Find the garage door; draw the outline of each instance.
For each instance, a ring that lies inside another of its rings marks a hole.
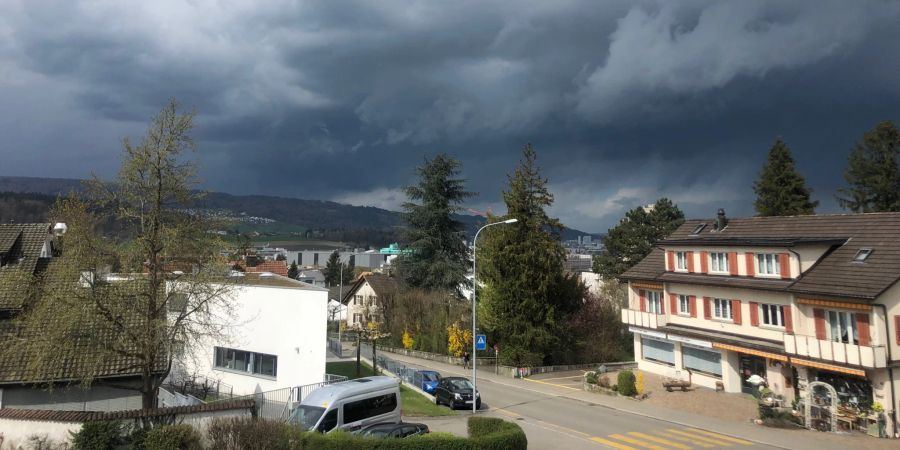
[[[665,363],[665,364],[674,365],[674,344],[672,343],[646,338],[642,338],[642,353],[643,359],[648,360]]]
[[[683,363],[685,368],[719,376],[722,376],[721,359],[721,354],[716,351],[711,351],[693,347],[682,345]]]

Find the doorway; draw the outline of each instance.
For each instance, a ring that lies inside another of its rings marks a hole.
[[[756,396],[759,392],[757,386],[748,382],[748,379],[754,375],[757,375],[765,379],[767,373],[766,362],[765,358],[749,355],[742,354],[740,357],[740,370],[742,382],[742,392]]]

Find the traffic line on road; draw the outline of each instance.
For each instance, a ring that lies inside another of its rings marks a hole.
[[[638,432],[629,432],[628,434],[635,437],[665,445],[670,447],[682,450],[690,450],[691,447],[671,440],[649,435],[644,433]]]
[[[697,434],[691,433],[684,431],[672,429],[666,430],[671,433],[675,433],[681,435],[686,436],[696,441],[708,443],[721,446],[731,446],[734,444],[722,439],[715,439],[711,437],[703,436]]]
[[[715,437],[716,439],[720,439],[736,443],[742,445],[753,445],[752,442],[741,439],[736,438],[729,436],[711,432],[705,430],[693,428],[688,428],[685,430]]]
[[[541,378],[537,380],[546,381],[554,380],[571,379],[579,379],[583,377],[583,375],[575,375],[571,376],[563,377],[545,378]]]
[[[652,450],[667,450],[666,448],[653,444],[647,443],[643,441],[630,437],[620,434],[612,434],[607,437],[612,438],[645,448]]]
[[[680,436],[664,432],[656,432],[656,434],[663,436],[667,438],[682,441],[691,443],[693,445],[698,446],[704,448],[711,448],[716,446],[714,445],[697,441],[693,439],[688,437]]]
[[[579,388],[576,388],[569,386],[546,382],[544,381],[526,378],[524,378],[525,381],[529,381],[530,382],[543,384],[573,390],[580,391],[583,389]]]
[[[621,450],[639,450],[635,448],[630,446],[629,446],[598,437],[592,437],[591,440],[598,443],[605,445],[609,447]]]

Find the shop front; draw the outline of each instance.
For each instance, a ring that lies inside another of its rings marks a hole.
[[[815,404],[824,403],[820,392],[810,392],[806,387],[812,384],[824,383],[833,388],[833,399],[827,399],[828,403],[834,405],[835,422],[837,427],[836,431],[855,431],[883,437],[892,431],[888,423],[889,417],[884,413],[884,407],[879,398],[884,396],[886,392],[876,392],[872,381],[863,370],[862,370],[797,359],[792,360],[804,380],[804,401],[811,401]]]

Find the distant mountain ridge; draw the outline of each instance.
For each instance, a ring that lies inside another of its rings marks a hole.
[[[397,232],[403,225],[401,213],[374,207],[348,205],[331,201],[302,199],[262,195],[236,195],[218,192],[211,192],[195,207],[219,210],[227,210],[237,214],[244,213],[249,216],[256,216],[270,218],[282,223],[313,229],[345,229],[390,231]],[[82,180],[61,178],[52,178],[0,176],[0,192],[39,194],[54,196],[83,191]],[[485,218],[471,215],[455,215],[456,219],[465,224],[471,237],[477,228],[485,223]],[[563,234],[563,239],[570,239],[589,234],[578,230],[566,229]]]

